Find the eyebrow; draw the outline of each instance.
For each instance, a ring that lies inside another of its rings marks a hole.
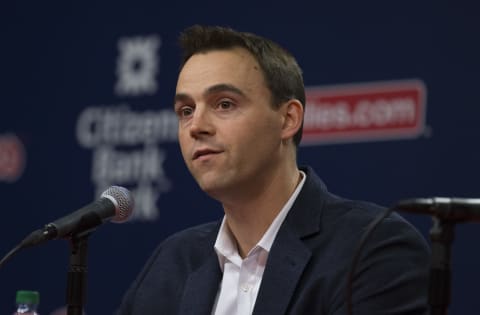
[[[238,88],[233,85],[229,84],[216,84],[218,85],[214,85],[208,88],[203,94],[205,96],[209,94],[213,94],[214,93],[227,91],[232,92],[241,96],[245,96],[244,92]]]
[[[206,89],[203,93],[204,97],[215,93],[228,91],[226,92],[232,92],[240,96],[246,97],[244,96],[246,96],[244,92],[238,88],[233,85],[229,84],[216,84]],[[174,98],[175,103],[178,101],[182,101],[191,100],[191,96],[189,94],[185,93],[177,93]]]

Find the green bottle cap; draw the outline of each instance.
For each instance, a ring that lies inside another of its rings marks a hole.
[[[35,291],[19,290],[16,294],[16,303],[18,304],[22,303],[23,304],[39,304],[39,292]]]

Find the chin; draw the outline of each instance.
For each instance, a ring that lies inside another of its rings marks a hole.
[[[201,189],[208,195],[214,199],[215,199],[219,201],[223,198],[222,197],[228,194],[229,189],[225,183],[221,183],[218,179],[214,180],[210,180],[208,181],[198,182],[198,183]]]
[[[198,182],[201,189],[205,192],[209,194],[213,193],[216,191],[220,190],[219,184],[218,181],[205,181],[201,182]]]

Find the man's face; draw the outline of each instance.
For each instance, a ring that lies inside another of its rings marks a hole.
[[[229,50],[224,50],[195,54],[186,63],[180,73],[177,84],[175,100],[175,110],[179,118],[178,136],[183,157],[189,169],[201,188],[213,197],[221,201],[234,198],[242,198],[245,194],[254,193],[268,184],[277,167],[281,149],[281,134],[283,119],[280,110],[273,109],[271,105],[271,94],[267,87],[259,65],[251,54],[246,49],[237,48]]]

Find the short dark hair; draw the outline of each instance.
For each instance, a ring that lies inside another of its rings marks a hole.
[[[243,32],[239,32],[229,28],[217,26],[208,26],[194,25],[184,30],[179,37],[179,42],[183,52],[183,56],[181,64],[181,69],[191,56],[198,53],[202,53],[214,50],[226,50],[238,47],[244,48],[250,52],[261,67],[267,86],[271,92],[272,98],[271,103],[274,108],[278,108],[280,104],[291,99],[298,99],[305,110],[305,90],[302,75],[302,71],[295,59],[291,54],[279,45],[270,40],[251,33]],[[298,132],[293,137],[294,144],[298,147],[302,137],[303,121],[302,125]]]

